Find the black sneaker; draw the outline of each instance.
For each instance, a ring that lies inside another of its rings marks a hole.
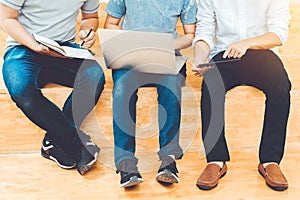
[[[135,172],[129,172],[131,173],[125,172],[120,172],[121,176],[120,186],[126,188],[135,186],[142,182],[143,182],[143,180],[139,172],[133,173]],[[118,170],[117,173],[119,172]]]
[[[100,151],[100,149],[93,141],[92,143],[91,137],[82,131],[78,131],[78,135],[82,143],[89,153],[93,155],[95,158],[96,159],[97,159]]]
[[[83,175],[89,171],[94,165],[96,163],[97,157],[98,152],[95,152],[95,153],[93,156],[81,142],[79,145],[80,151],[80,155],[78,156],[79,158],[77,164],[77,169],[80,174]]]
[[[120,186],[126,188],[135,186],[142,182],[143,182],[143,180],[139,172],[138,171],[136,164],[135,165],[134,161],[127,159],[128,160],[123,160],[118,167],[118,170],[115,172],[118,173],[120,172],[121,177]]]
[[[171,184],[174,183],[179,183],[179,179],[177,175],[178,171],[177,169],[175,160],[169,156],[163,157],[161,165],[156,176],[156,180],[161,183]]]
[[[55,161],[58,165],[59,166],[64,169],[71,169],[75,167],[76,166],[76,162],[74,158],[73,160],[73,157],[64,152],[60,146],[56,144],[52,141],[46,138],[44,138],[42,143],[41,150],[41,155],[46,158]]]

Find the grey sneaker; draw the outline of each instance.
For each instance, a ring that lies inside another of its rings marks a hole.
[[[94,165],[96,162],[97,161],[96,156],[97,153],[94,154],[96,155],[92,155],[81,143],[80,152],[80,158],[77,163],[77,171],[82,175],[86,174]]]
[[[133,160],[127,159],[125,160],[123,160],[117,168],[118,168],[116,172],[117,173],[121,172],[120,173],[121,177],[120,186],[125,188],[132,187],[133,187],[141,183],[143,180],[140,174],[136,165]]]
[[[78,135],[83,145],[90,154],[94,156],[95,159],[97,159],[100,151],[100,149],[93,141],[92,143],[91,137],[82,131],[78,131]]]
[[[162,162],[160,167],[156,176],[156,180],[161,183],[173,184],[174,183],[179,183],[179,179],[177,175],[178,171],[176,165],[176,163],[174,159],[168,156],[167,156],[163,158],[162,157]]]

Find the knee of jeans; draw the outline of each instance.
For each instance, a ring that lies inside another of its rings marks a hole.
[[[25,95],[21,95],[13,94],[15,95],[11,96],[12,100],[16,103],[17,106],[23,110],[25,110],[32,109],[34,105],[33,100],[33,96]]]
[[[11,82],[7,83],[7,88],[11,97],[13,100],[17,99],[17,100],[21,98],[26,97],[30,92],[25,88],[29,87],[25,84],[22,84],[22,82],[14,81],[9,81]]]
[[[162,97],[168,97],[168,99],[175,99],[173,100],[177,99],[180,100],[181,98],[181,85],[176,83],[172,84],[164,85],[158,85],[157,90],[158,88],[158,95]]]
[[[105,84],[105,78],[104,73],[101,67],[102,66],[97,65],[93,65],[95,66],[92,66],[88,68],[84,71],[84,75],[90,80],[95,83],[97,83],[103,85]]]
[[[136,88],[131,88],[130,85],[125,85],[127,84],[118,82],[118,84],[115,84],[113,90],[113,95],[114,101],[117,101],[119,99],[128,99],[128,100],[133,97],[136,98],[137,98],[136,92]],[[135,96],[132,96],[133,95]]]

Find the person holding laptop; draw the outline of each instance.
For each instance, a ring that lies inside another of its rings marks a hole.
[[[93,166],[96,161],[99,149],[91,140],[91,138],[80,130],[80,126],[85,117],[93,108],[97,102],[104,87],[105,81],[104,75],[102,69],[95,60],[77,59],[71,59],[67,58],[36,41],[32,34],[37,34],[43,37],[56,41],[61,45],[76,48],[90,48],[94,43],[96,38],[94,33],[91,28],[97,29],[99,21],[98,16],[99,0],[76,1],[68,0],[57,1],[29,0],[0,0],[0,28],[8,33],[7,46],[4,53],[3,76],[5,84],[12,99],[16,104],[29,119],[38,126],[47,132],[42,142],[41,153],[43,157],[53,160],[61,167],[65,169],[77,168],[79,174],[84,174]],[[55,83],[73,88],[73,90],[65,102],[62,110],[42,94],[41,88],[49,82]],[[81,11],[82,17],[80,26],[79,37],[81,41],[81,46],[74,43],[76,35],[76,24],[79,11]]]
[[[143,181],[137,167],[138,160],[135,156],[136,143],[135,138],[136,114],[137,91],[139,87],[151,84],[156,86],[158,94],[159,114],[159,139],[160,149],[158,153],[159,157],[162,162],[156,177],[157,181],[165,183],[176,183],[180,180],[177,175],[178,172],[175,160],[182,158],[183,152],[179,144],[179,134],[181,115],[181,88],[183,76],[179,73],[178,75],[160,75],[141,73],[126,69],[120,69],[118,70],[112,70],[112,74],[114,83],[113,94],[113,112],[114,150],[115,165],[118,171],[121,175],[121,179],[120,183],[122,187],[127,187],[136,185]],[[164,2],[165,1],[143,0],[110,0],[106,8],[107,16],[105,24],[105,28],[110,29],[121,29],[126,30],[169,33],[173,35],[174,41],[174,54],[176,49],[179,50],[190,46],[194,37],[197,5],[195,0],[180,0]],[[183,25],[184,35],[178,38],[176,27],[179,16]],[[119,25],[122,19],[123,19],[120,28]]]
[[[226,142],[224,128],[224,105],[226,92],[237,86],[244,85],[252,86],[262,91],[266,97],[264,121],[260,146],[258,171],[265,179],[268,186],[275,190],[284,190],[288,188],[288,183],[279,166],[283,156],[286,136],[286,130],[290,106],[290,93],[291,85],[287,73],[275,47],[283,45],[287,41],[289,14],[289,1],[283,0],[250,1],[244,0],[199,0],[198,9],[196,35],[193,43],[195,52],[195,60],[192,70],[195,76],[204,76],[202,87],[201,105],[202,127],[202,136],[208,164],[196,182],[199,189],[208,190],[217,186],[219,179],[225,175],[227,171],[226,163],[230,158]],[[216,64],[199,67],[199,65],[206,62],[207,57]],[[241,59],[233,62],[225,62],[237,58]]]

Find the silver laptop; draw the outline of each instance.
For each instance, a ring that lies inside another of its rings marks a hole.
[[[175,56],[174,45],[172,34],[151,32],[129,31],[123,30],[103,29],[99,29],[98,31],[105,62],[107,68],[114,69],[132,69],[140,72],[162,74],[178,74],[187,59],[185,56]]]

